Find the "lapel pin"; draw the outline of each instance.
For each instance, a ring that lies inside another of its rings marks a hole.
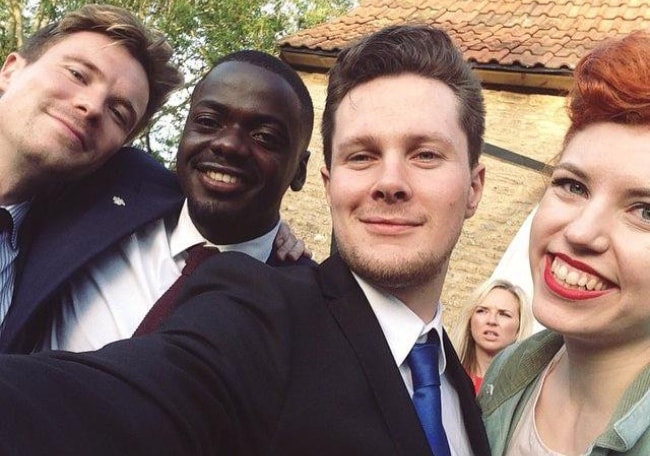
[[[119,206],[124,206],[126,205],[124,200],[121,197],[117,196],[113,196],[112,200],[114,205]]]

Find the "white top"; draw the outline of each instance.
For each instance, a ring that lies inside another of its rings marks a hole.
[[[182,209],[176,226],[167,226],[162,218],[155,221],[127,237],[122,242],[90,263],[70,281],[69,286],[63,293],[61,306],[54,316],[49,332],[44,337],[40,349],[59,349],[78,352],[98,349],[111,342],[130,337],[156,301],[178,278],[185,263],[186,250],[196,244],[207,242],[198,231],[190,219],[186,201]],[[245,253],[264,263],[270,255],[273,241],[279,227],[279,222],[270,232],[258,238],[238,244],[218,245],[220,251],[237,251]]]
[[[377,318],[410,396],[413,397],[413,386],[410,369],[406,359],[415,343],[426,343],[427,334],[433,329],[437,332],[440,340],[439,367],[441,382],[441,401],[443,426],[448,439],[452,456],[466,456],[473,455],[464,424],[458,396],[446,373],[446,359],[444,351],[444,343],[442,335],[442,306],[438,304],[436,314],[431,322],[425,323],[403,303],[396,297],[374,287],[354,273],[353,274]]]
[[[546,368],[538,380],[530,400],[525,405],[520,419],[515,428],[506,452],[506,456],[534,455],[545,456],[565,456],[564,453],[557,452],[546,446],[539,435],[535,418],[535,411],[543,385],[547,377],[554,368],[567,349],[563,345]],[[588,453],[580,453],[584,455]]]

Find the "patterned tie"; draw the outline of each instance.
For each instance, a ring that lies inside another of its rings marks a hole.
[[[196,268],[206,259],[219,252],[218,248],[212,247],[206,247],[202,244],[198,244],[188,249],[188,255],[186,259],[186,263],[181,272],[181,276],[174,282],[156,302],[135,331],[133,336],[137,336],[153,332],[158,328],[161,324],[173,311],[178,306],[177,299],[184,284],[187,279]]]
[[[438,336],[435,331],[431,331],[428,338],[427,342],[420,344],[415,344],[407,358],[408,363],[411,370],[414,391],[413,398],[413,403],[427,438],[430,447],[434,456],[451,456],[448,442],[442,422],[441,409],[440,379],[438,369],[438,354],[440,345]]]

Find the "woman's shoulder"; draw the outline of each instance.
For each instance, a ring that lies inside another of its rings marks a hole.
[[[493,400],[500,402],[500,398],[505,398],[524,388],[541,373],[564,343],[561,336],[548,330],[544,330],[506,348],[495,357],[485,375],[480,395],[480,401],[487,404]]]

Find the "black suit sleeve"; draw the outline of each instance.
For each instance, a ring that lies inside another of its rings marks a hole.
[[[273,430],[274,419],[280,408],[288,370],[291,328],[283,288],[274,286],[278,272],[243,255],[222,254],[207,262],[191,277],[182,299],[186,301],[157,333],[112,344],[97,352],[78,354],[56,352],[33,355],[7,355],[0,357],[0,408],[4,417],[0,421],[0,455],[72,454],[115,455],[160,455],[249,454],[264,447]],[[251,277],[255,277],[255,286],[251,288]]]

